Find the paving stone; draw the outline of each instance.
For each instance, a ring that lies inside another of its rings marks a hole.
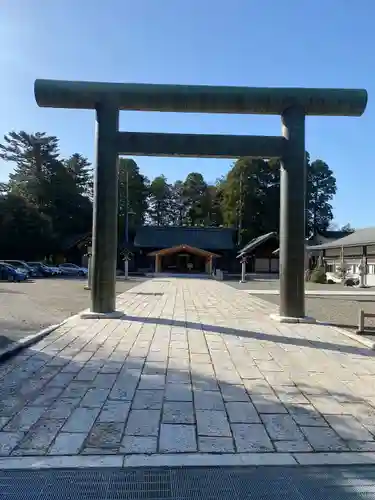
[[[34,406],[49,406],[53,403],[54,403],[57,398],[61,393],[63,389],[60,387],[46,387],[32,402],[33,407]]]
[[[226,413],[222,411],[201,410],[197,410],[196,413],[197,424],[198,434],[202,436],[224,436],[231,437],[231,432],[227,418]]]
[[[200,452],[213,453],[233,453],[234,451],[233,439],[229,437],[206,437],[198,436],[198,446]]]
[[[8,432],[0,431],[0,456],[8,456],[16,446],[20,443],[24,436],[24,432]]]
[[[326,415],[325,418],[336,433],[342,438],[346,440],[361,441],[373,441],[373,435],[364,427],[352,416],[348,415]]]
[[[141,375],[141,378],[139,384],[138,389],[142,390],[144,389],[153,390],[160,389],[164,389],[165,385],[165,375],[155,375],[143,374],[145,375]]]
[[[332,414],[336,415],[343,414],[351,410],[341,404],[330,395],[324,396],[310,396],[309,394],[308,398],[313,406],[315,407],[317,411],[323,414]]]
[[[91,408],[79,407],[74,410],[69,418],[65,424],[63,428],[63,432],[75,432],[82,433],[89,432],[95,421],[100,411],[100,408]]]
[[[225,404],[229,419],[230,423],[260,423],[261,421],[259,416],[255,408],[252,403],[248,402],[229,402]]]
[[[87,383],[73,380],[63,392],[62,391],[61,397],[64,398],[83,398],[87,391],[91,386]]]
[[[71,455],[78,454],[82,447],[83,443],[87,436],[87,433],[76,433],[60,432],[51,446],[48,451],[48,455]]]
[[[75,380],[79,381],[83,381],[92,382],[96,377],[100,368],[95,369],[91,369],[83,368],[76,376]]]
[[[110,389],[102,389],[92,388],[87,391],[87,392],[80,404],[80,406],[87,407],[102,407],[105,401],[106,401],[110,391]]]
[[[49,419],[66,419],[70,416],[73,411],[80,403],[80,399],[76,398],[62,398],[56,400],[44,414],[43,417]]]
[[[297,441],[273,441],[273,443],[276,449],[276,451],[281,452],[311,452],[314,450],[306,440],[299,440]]]
[[[198,377],[198,375],[193,373],[192,376],[192,385],[194,390],[201,391],[208,391],[213,392],[213,391],[217,392],[220,390],[218,384],[216,380]]]
[[[160,410],[131,410],[129,416],[125,432],[126,435],[151,436],[157,436],[159,429],[160,414]]]
[[[12,453],[12,455],[44,455],[64,423],[64,420],[48,420],[42,419],[26,435],[19,445]]]
[[[194,400],[195,408],[201,410],[221,410],[221,411],[225,410],[223,399],[221,393],[218,391],[203,391],[195,390],[194,393]]]
[[[123,363],[122,362],[108,361],[110,362],[105,362],[103,366],[101,367],[100,372],[100,373],[105,374],[117,374],[121,369],[123,365]]]
[[[17,432],[20,431],[27,431],[36,423],[46,410],[44,407],[35,407],[29,406],[23,408],[18,414],[14,416],[12,420],[4,427],[4,430]]]
[[[21,410],[24,405],[24,399],[20,397],[10,396],[6,397],[6,396],[2,399],[0,399],[0,416],[5,417],[10,417],[14,416],[17,412]]]
[[[239,374],[242,379],[263,380],[264,380],[264,377],[261,371],[255,366],[249,366],[249,364],[246,364],[242,366],[236,363],[236,368]]]
[[[192,363],[201,364],[211,364],[211,358],[209,354],[197,353],[192,353],[191,352],[190,357]]]
[[[196,434],[195,426],[191,425],[167,424],[162,424],[160,429],[159,450],[161,452],[177,453],[182,452],[193,452],[197,451]]]
[[[255,379],[249,379],[245,378],[241,381],[245,387],[245,388],[250,396],[265,395],[269,395],[274,397],[275,394],[273,390],[267,381],[263,380]]]
[[[344,441],[331,429],[327,427],[300,427],[303,433],[310,444],[311,444],[315,451],[344,451],[348,449]]]
[[[236,385],[220,383],[220,387],[224,401],[227,402],[231,401],[236,402],[249,402],[250,400],[248,395],[243,385]]]
[[[1,429],[7,424],[10,419],[10,417],[0,417],[0,429]]]
[[[93,382],[94,387],[98,389],[111,389],[115,382],[117,377],[117,375],[115,374],[99,373],[96,377]]]
[[[272,443],[263,425],[261,424],[232,424],[232,430],[235,443],[238,452],[261,452],[274,451]]]
[[[375,441],[356,441],[348,440],[350,441],[346,441],[346,445],[348,446],[351,451],[362,451],[375,452]]]
[[[190,384],[169,383],[171,384],[167,384],[165,392],[165,399],[168,401],[192,401],[192,392]]]
[[[59,373],[54,377],[52,379],[47,386],[52,387],[57,387],[66,388],[75,377],[76,375],[73,373]]]
[[[190,372],[188,371],[180,371],[168,370],[167,373],[167,384],[175,383],[184,384],[190,384],[191,380]]]
[[[287,409],[281,402],[278,398],[265,395],[255,395],[257,396],[252,395],[251,400],[255,407],[260,414],[276,414],[281,413],[279,414],[287,413]]]
[[[99,415],[98,420],[100,422],[116,422],[120,423],[126,421],[130,408],[131,402],[117,401],[107,401],[103,407]]]
[[[117,380],[112,389],[109,395],[109,399],[118,400],[131,401],[133,398],[136,390],[137,384],[137,380],[130,377],[129,379],[122,381]]]
[[[92,428],[88,437],[85,443],[86,449],[93,448],[97,450],[107,449],[115,451],[118,451],[123,433],[125,425],[125,423],[105,422],[96,422]]]
[[[131,454],[149,454],[157,452],[157,437],[147,436],[125,436],[122,441],[120,448],[120,453]]]
[[[263,414],[262,419],[268,433],[273,440],[304,440],[303,436],[298,427],[290,415],[274,414]]]
[[[321,427],[328,426],[327,422],[324,419],[320,413],[311,405],[302,405],[298,406],[294,405],[288,408],[290,414],[297,424],[301,426],[314,426]]]
[[[158,410],[162,408],[163,397],[165,392],[161,390],[137,390],[134,397],[132,404],[132,409],[154,409]]]
[[[162,419],[163,423],[193,424],[195,422],[195,418],[193,406],[192,402],[165,402],[163,408],[163,415]]]

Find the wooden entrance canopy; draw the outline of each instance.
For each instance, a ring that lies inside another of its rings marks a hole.
[[[206,262],[206,272],[211,275],[212,271],[212,264],[213,258],[217,258],[221,256],[220,255],[198,248],[194,247],[184,244],[180,245],[155,251],[148,254],[150,256],[155,256],[155,272],[157,273],[161,271],[161,259],[162,257],[176,254],[180,252],[185,252],[204,258]]]
[[[173,247],[154,251],[148,254],[150,256],[161,256],[172,255],[184,251],[189,253],[195,255],[207,258],[217,257],[216,258],[220,257],[220,255],[201,249],[189,246],[190,245],[180,245]]]

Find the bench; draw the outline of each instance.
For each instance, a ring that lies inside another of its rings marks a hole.
[[[362,309],[359,310],[358,324],[358,328],[356,332],[356,333],[361,334],[365,333],[365,319],[368,318],[375,318],[375,313],[368,313],[366,312]]]

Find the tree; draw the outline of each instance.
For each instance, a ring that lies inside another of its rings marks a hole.
[[[327,229],[333,218],[332,206],[330,203],[337,191],[336,180],[332,171],[324,161],[318,159],[310,163],[309,157],[307,154],[307,175],[306,198],[307,209],[306,212],[306,236],[319,232],[323,232]]]
[[[133,159],[120,158],[119,163],[119,201],[118,206],[119,226],[119,243],[124,241],[126,214],[128,210],[129,230],[133,232],[135,227],[144,223],[147,209],[148,187],[148,179],[140,173],[137,163]]]
[[[10,193],[0,198],[0,259],[41,259],[53,249],[53,243],[52,225],[50,219],[41,213],[35,206],[20,195]]]
[[[192,225],[202,225],[208,223],[208,216],[210,208],[210,199],[208,187],[201,173],[191,172],[186,178],[183,184],[183,196],[186,214],[187,222]]]
[[[207,221],[207,225],[216,227],[223,226],[222,206],[221,208],[222,200],[222,192],[220,182],[215,185],[208,185],[207,190],[208,208]]]
[[[8,191],[23,198],[32,205],[50,220],[56,239],[63,243],[67,237],[91,230],[92,210],[91,202],[87,196],[85,183],[89,183],[86,171],[89,164],[86,158],[76,154],[68,160],[59,159],[58,139],[54,136],[49,136],[45,133],[29,134],[23,131],[18,133],[12,132],[4,136],[4,144],[0,146],[0,157],[6,161],[15,163],[15,172],[9,175]]]
[[[150,195],[149,198],[149,202],[148,215],[152,223],[159,226],[164,225],[168,225],[173,222],[172,209],[172,190],[170,185],[169,185],[165,176],[162,175],[155,178],[151,183],[149,190]]]
[[[340,228],[340,231],[345,232],[352,233],[356,230],[349,224],[351,223],[348,223],[346,224]]]
[[[184,199],[184,186],[182,181],[178,180],[170,187],[171,191],[171,214],[172,224],[179,226],[181,226],[184,224],[186,217],[186,205]]]
[[[0,144],[0,158],[8,162],[15,163],[15,170],[9,177],[9,190],[22,196],[26,199],[40,208],[44,207],[46,203],[45,189],[51,175],[51,171],[57,161],[59,153],[58,148],[58,139],[54,136],[49,136],[45,133],[29,134],[23,131],[17,132],[13,131],[4,136],[4,144]]]
[[[225,178],[221,183],[222,214],[225,225],[238,228],[242,231],[242,243],[264,233],[278,230],[279,222],[279,205],[280,171],[278,162],[268,162],[264,160],[245,157],[236,161]]]
[[[64,160],[64,164],[67,170],[74,180],[78,193],[82,195],[87,196],[92,200],[93,194],[93,172],[91,164],[87,158],[82,155],[78,153],[75,153],[68,158],[69,159]]]

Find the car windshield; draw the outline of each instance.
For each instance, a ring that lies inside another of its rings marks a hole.
[[[65,267],[78,268],[78,266],[74,264],[66,263],[67,264],[62,264],[61,267]]]
[[[14,261],[10,261],[12,262],[5,262],[9,265],[16,268],[23,268],[27,269],[29,266],[25,263]]]
[[[15,266],[7,263],[2,263],[2,267],[3,266],[9,269],[15,270],[16,268]]]

